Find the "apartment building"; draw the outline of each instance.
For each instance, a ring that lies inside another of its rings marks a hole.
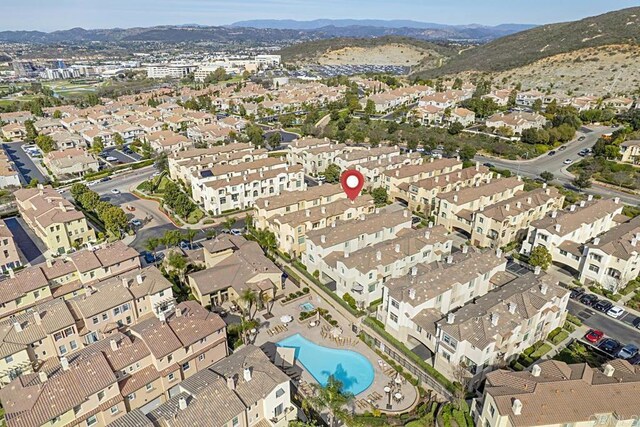
[[[339,296],[350,295],[355,299],[358,306],[364,309],[374,301],[382,298],[384,284],[392,279],[408,275],[411,269],[418,264],[435,262],[450,254],[452,247],[452,241],[444,227],[439,226],[431,228],[418,230],[414,229],[401,229],[394,238],[367,246],[352,252],[333,252],[321,260],[320,271],[326,276],[332,277],[336,283],[336,292]]]
[[[137,410],[146,414],[169,399],[172,391],[180,382],[227,356],[225,323],[217,314],[209,312],[195,302],[185,302],[176,306],[175,311],[160,319],[153,317],[143,321],[131,328],[129,335],[117,332],[70,355],[50,359],[40,366],[37,373],[25,373],[12,381],[0,391],[0,398],[6,411],[6,422],[9,427],[28,426],[105,426],[130,411]]]
[[[254,226],[259,229],[270,228],[269,222],[271,218],[310,209],[337,201],[346,199],[346,195],[339,184],[323,184],[314,187],[310,187],[304,191],[290,192],[285,192],[279,195],[271,197],[258,199],[255,203]]]
[[[581,246],[592,239],[616,226],[621,222],[625,222],[628,218],[621,215],[623,206],[618,198],[594,200],[591,195],[586,201],[582,201],[577,205],[572,205],[566,209],[552,212],[540,220],[532,222],[528,229],[527,236],[522,245],[521,253],[526,255],[530,253],[533,248],[540,245],[545,247],[551,254],[553,262],[571,268],[576,272],[580,272],[583,252]]]
[[[147,75],[148,78],[157,78],[161,79],[166,78],[175,78],[180,79],[185,77],[189,74],[194,72],[198,69],[198,65],[190,64],[154,64],[146,67]]]
[[[631,426],[637,423],[640,405],[634,391],[640,382],[640,369],[627,361],[618,359],[610,361],[600,368],[594,368],[585,363],[569,364],[560,361],[550,360],[543,361],[533,366],[530,371],[515,372],[503,369],[488,373],[482,398],[474,401],[472,411],[477,425],[492,427],[538,427],[554,425],[576,425],[587,427],[594,427],[599,425],[620,426]]]
[[[628,163],[637,164],[640,162],[640,140],[627,140],[620,144],[620,148],[621,160]]]
[[[146,414],[138,410],[134,410],[112,423],[108,427],[142,427],[158,425],[176,427],[181,426],[202,427],[214,426],[229,427],[247,427],[253,425],[276,427],[283,427],[296,418],[296,409],[290,399],[290,379],[272,363],[262,350],[252,345],[248,345],[182,382],[172,390],[172,398]]]
[[[363,188],[370,189],[383,186],[384,181],[384,177],[383,173],[388,170],[392,170],[412,165],[422,164],[426,159],[418,152],[409,152],[409,153],[367,161],[359,164],[355,165],[355,169],[362,173],[365,178],[365,183]]]
[[[476,246],[485,247],[500,248],[512,242],[524,239],[528,229],[532,222],[543,218],[551,212],[562,208],[564,201],[564,196],[554,187],[549,188],[544,184],[545,188],[540,188],[530,191],[524,191],[516,192],[514,196],[510,198],[480,209],[473,217],[473,225],[471,229],[471,240]]]
[[[257,242],[249,241],[240,236],[222,234],[215,239],[203,242],[203,258],[206,269],[187,275],[188,284],[197,300],[204,306],[220,306],[227,302],[241,304],[239,297],[247,290],[251,290],[261,297],[266,294],[273,298],[282,290],[282,272],[265,254]]]
[[[20,214],[26,223],[43,242],[52,253],[63,254],[70,251],[75,246],[79,246],[96,240],[94,230],[90,228],[83,213],[76,210],[72,204],[61,195],[51,188],[41,188],[19,189],[14,193]]]
[[[373,198],[369,195],[362,195],[355,200],[350,202],[343,193],[344,197],[332,202],[318,206],[285,214],[277,215],[269,219],[267,229],[275,234],[279,250],[294,257],[300,256],[306,249],[306,235],[309,230],[318,230],[330,227],[338,221],[358,220],[363,215],[372,214],[375,210],[375,204]]]
[[[133,249],[120,241],[97,249],[77,251],[63,259],[49,260],[45,263],[34,265],[17,272],[9,271],[9,278],[0,282],[0,319],[25,311],[35,305],[53,298],[63,298],[67,299],[84,293],[84,287],[100,280],[104,280],[119,274],[140,268],[139,254]]]
[[[437,342],[434,367],[444,374],[452,378],[458,368],[465,369],[465,376],[471,377],[471,382],[477,382],[489,371],[507,363],[533,344],[544,339],[551,331],[563,325],[566,317],[569,290],[560,286],[557,280],[548,275],[528,273],[475,299],[472,304],[466,304],[436,323],[436,336]]]
[[[97,172],[99,169],[99,162],[96,156],[81,148],[72,148],[61,151],[53,151],[49,153],[44,157],[43,162],[51,171],[54,176],[59,179],[72,178],[75,176],[83,176],[87,173],[92,172]]]
[[[487,127],[494,128],[501,128],[505,127],[511,129],[514,134],[521,134],[524,130],[533,128],[536,129],[542,128],[546,123],[546,119],[541,115],[536,113],[518,112],[512,112],[508,113],[496,113],[488,118],[485,123]]]
[[[192,179],[192,194],[197,203],[213,215],[219,215],[223,212],[251,208],[255,203],[257,199],[281,194],[285,192],[304,191],[305,187],[303,170],[301,165],[288,166],[285,162],[270,162],[278,159],[264,159],[259,161],[226,167],[222,175],[207,176],[207,171],[200,171],[200,177]]]
[[[21,266],[22,262],[16,246],[13,234],[6,224],[4,220],[0,220],[0,272],[5,273]]]
[[[445,158],[439,159],[429,158],[429,161],[419,164],[403,166],[403,167],[385,171],[382,173],[383,177],[383,186],[387,191],[389,195],[392,199],[402,197],[402,190],[399,188],[404,184],[408,184],[429,178],[457,171],[462,169],[462,162],[458,159],[451,159]]]
[[[493,177],[493,173],[486,167],[476,163],[475,167],[465,168],[423,179],[409,183],[403,183],[398,186],[398,198],[407,202],[410,210],[419,212],[430,213],[435,207],[436,197],[441,193],[450,192],[457,188],[463,188],[475,186],[478,182],[485,182]]]
[[[16,188],[21,186],[20,175],[18,170],[13,162],[6,154],[3,150],[0,154],[0,189],[9,188]]]
[[[381,147],[371,148],[364,150],[357,150],[349,152],[346,152],[335,157],[335,164],[339,166],[341,170],[345,170],[353,168],[360,164],[367,163],[376,160],[385,160],[401,154],[400,149],[396,146],[391,147],[385,146],[379,146]]]
[[[392,279],[383,284],[383,302],[378,309],[377,318],[385,324],[385,329],[402,342],[408,343],[412,347],[421,343],[434,354],[437,348],[436,323],[452,310],[462,306],[472,300],[485,294],[495,286],[494,281],[498,274],[505,271],[507,262],[500,251],[481,251],[464,246],[463,251],[443,257],[442,261],[416,265],[411,268],[409,273]]]
[[[305,174],[315,176],[324,172],[327,166],[334,163],[336,156],[340,155],[348,150],[345,144],[334,143],[327,138],[322,139],[312,138],[303,138],[292,141],[287,148],[287,162],[292,165],[299,164],[303,166]]]
[[[615,292],[640,274],[639,267],[640,258],[638,253],[640,249],[640,216],[620,224],[587,242],[582,248],[582,259],[579,280],[583,282],[597,282],[610,291]]]
[[[449,230],[458,229],[471,236],[475,213],[493,204],[512,198],[516,194],[524,189],[524,184],[520,177],[502,178],[498,175],[497,179],[488,178],[482,181],[476,181],[473,187],[455,188],[451,191],[440,193],[435,197],[434,206],[436,213],[436,223],[443,225]]]

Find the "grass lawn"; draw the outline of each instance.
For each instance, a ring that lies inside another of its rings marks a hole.
[[[541,357],[552,349],[551,345],[547,343],[543,343],[537,350],[531,354],[531,359],[532,357],[535,361]]]
[[[549,341],[556,345],[560,343],[566,339],[567,337],[568,339],[569,334],[568,332],[563,330],[564,331],[561,331],[555,336],[551,339],[549,339]]]
[[[198,208],[192,212],[191,213],[186,220],[187,223],[191,224],[195,224],[199,222],[205,215],[203,211],[199,208]]]

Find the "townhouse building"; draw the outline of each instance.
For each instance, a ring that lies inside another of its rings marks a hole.
[[[627,163],[638,164],[640,161],[640,140],[628,140],[620,143],[620,148],[621,160]]]
[[[583,245],[579,279],[582,282],[596,282],[612,292],[616,292],[631,280],[636,278],[640,273],[639,266],[640,258],[638,254],[640,247],[640,218],[635,218],[618,225],[592,239]]]
[[[424,163],[425,159],[419,152],[408,152],[408,153],[395,156],[387,157],[356,164],[355,169],[362,173],[365,178],[365,183],[363,188],[370,189],[383,186],[384,180],[384,171],[393,170],[412,165],[418,165]]]
[[[83,176],[87,173],[92,172],[97,172],[99,169],[99,161],[95,155],[81,148],[72,148],[61,151],[54,151],[50,152],[44,157],[43,162],[51,171],[51,172],[57,179],[71,178],[75,176]]]
[[[372,148],[365,150],[358,150],[344,153],[335,157],[335,164],[339,166],[341,170],[345,170],[357,167],[357,165],[376,160],[385,160],[401,154],[400,149],[396,146],[391,147],[385,146],[379,146],[381,147]]]
[[[414,210],[419,212],[430,213],[436,206],[436,197],[441,193],[450,192],[457,188],[463,188],[475,186],[476,183],[485,182],[491,179],[493,174],[487,167],[483,166],[476,162],[475,167],[465,168],[423,179],[409,183],[401,183],[398,187],[398,198],[407,202],[410,210]]]
[[[289,166],[287,163],[275,158],[267,158],[251,162],[247,162],[235,165],[220,165],[216,167],[195,172],[191,180],[192,196],[196,202],[213,215],[218,215],[225,211],[240,210],[252,207],[257,199],[271,196],[275,196],[285,192],[301,191],[305,189],[303,166],[297,165]]]
[[[61,298],[68,299],[85,293],[84,287],[99,281],[136,269],[140,268],[139,254],[133,249],[119,241],[97,249],[77,251],[64,258],[50,259],[44,263],[31,266],[17,272],[9,269],[9,278],[0,282],[0,319],[25,311],[40,303],[53,298]]]
[[[508,89],[498,89],[500,90],[495,90],[488,94],[482,96],[482,99],[490,99],[495,102],[499,106],[503,107],[508,105],[512,90]]]
[[[594,200],[590,195],[586,201],[582,201],[577,205],[572,205],[563,210],[553,211],[542,219],[533,222],[529,227],[526,238],[522,244],[521,253],[527,255],[536,247],[540,245],[546,248],[551,255],[554,263],[562,265],[571,269],[577,273],[581,270],[583,252],[582,245],[592,239],[616,226],[621,222],[625,222],[628,218],[621,215],[622,211],[622,205],[619,199],[606,199]]]
[[[476,383],[497,366],[503,366],[533,344],[544,339],[553,330],[563,326],[566,316],[570,290],[560,286],[557,280],[548,275],[529,273],[495,289],[454,311],[436,323],[436,349],[434,367],[444,374],[454,378],[458,369],[464,370],[464,376],[470,378],[470,384]]]
[[[264,253],[258,243],[247,240],[240,236],[228,235],[224,234],[203,243],[202,256],[204,260],[205,269],[187,275],[187,282],[197,300],[205,307],[214,306],[220,306],[227,302],[240,305],[245,304],[240,301],[240,297],[246,290],[254,291],[262,300],[266,294],[273,300],[282,291],[282,272]]]
[[[535,189],[531,191],[518,191],[513,197],[485,207],[481,207],[473,216],[473,224],[471,228],[471,241],[476,245],[482,247],[500,248],[514,241],[523,240],[532,222],[544,218],[548,213],[563,208],[564,197],[555,187],[548,188],[545,183],[543,188]]]
[[[357,305],[362,309],[367,307],[374,301],[382,299],[384,284],[393,279],[408,275],[411,269],[418,264],[435,262],[450,254],[452,247],[452,241],[444,227],[438,226],[427,229],[402,229],[397,233],[396,237],[373,244],[351,252],[344,252],[334,251],[322,259],[320,269],[325,275],[333,278],[336,283],[336,292],[339,296],[350,295],[355,299]]]
[[[601,367],[592,367],[586,363],[568,364],[560,361],[546,360],[534,365],[530,370],[519,372],[501,369],[488,374],[481,399],[474,399],[472,411],[476,424],[491,427],[539,427],[553,425],[577,425],[587,427],[594,427],[600,425],[625,426],[637,423],[638,401],[632,391],[640,382],[640,369],[624,360],[610,360]]]
[[[4,220],[0,220],[0,271],[4,274],[11,270],[15,269],[23,265],[16,246],[14,236],[11,230],[7,226]]]
[[[488,118],[485,123],[487,127],[496,129],[505,127],[511,129],[514,134],[520,134],[527,129],[541,129],[546,123],[546,119],[541,115],[537,113],[519,112],[514,112],[504,113],[500,112],[493,115]]]
[[[385,324],[385,329],[399,340],[413,347],[422,344],[433,354],[437,351],[436,323],[448,313],[485,294],[496,286],[495,282],[499,272],[505,272],[507,260],[502,255],[501,251],[481,251],[465,246],[462,251],[443,257],[442,261],[418,264],[412,267],[409,273],[392,279],[383,284],[383,301],[376,314],[377,318]]]
[[[544,93],[537,90],[530,90],[523,92],[518,92],[516,96],[516,104],[518,105],[530,107],[537,101],[543,101],[545,96]]]
[[[248,345],[216,363],[184,380],[173,389],[171,398],[161,405],[147,413],[136,409],[110,424],[109,427],[129,427],[133,425],[140,427],[159,425],[175,427],[188,425],[194,427],[198,426],[247,427],[253,425],[260,425],[272,427],[283,427],[296,418],[296,407],[291,401],[290,379],[273,364],[260,348]]]
[[[83,213],[76,210],[72,204],[61,195],[51,188],[40,187],[36,188],[21,189],[14,192],[15,197],[19,212],[26,223],[43,242],[52,253],[63,254],[70,251],[74,247],[95,241],[95,232],[89,226]]]
[[[287,161],[290,165],[297,164],[303,165],[304,174],[316,176],[323,173],[328,166],[334,163],[337,156],[349,150],[345,144],[332,143],[328,138],[323,139],[309,138],[302,139],[298,139],[290,143],[287,148]]]
[[[443,225],[449,230],[456,229],[464,232],[471,236],[475,213],[491,205],[511,198],[518,192],[524,190],[524,182],[518,177],[502,178],[498,175],[497,179],[490,178],[485,181],[476,181],[473,187],[455,188],[451,191],[440,193],[435,197],[434,205],[436,212],[436,223]]]
[[[6,421],[8,426],[106,426],[131,411],[147,413],[168,400],[180,382],[227,356],[225,323],[217,314],[208,312],[194,301],[180,303],[170,314],[161,313],[160,319],[153,317],[142,321],[130,329],[128,334],[117,332],[72,354],[49,359],[34,373],[25,373],[12,381],[0,391],[0,397],[6,410]],[[51,405],[51,399],[55,399],[56,405]]]
[[[389,197],[393,199],[397,198],[400,199],[403,195],[402,187],[411,183],[460,170],[462,169],[462,162],[458,159],[448,159],[450,158],[435,159],[431,157],[429,160],[419,164],[403,166],[404,167],[387,170],[382,173],[383,177],[383,182],[382,186],[387,190]]]
[[[19,171],[13,162],[7,155],[3,150],[0,154],[0,189],[18,187],[22,186],[21,185],[20,175]]]
[[[3,138],[10,141],[18,141],[23,140],[26,136],[26,130],[24,125],[20,123],[8,123],[1,128]]]

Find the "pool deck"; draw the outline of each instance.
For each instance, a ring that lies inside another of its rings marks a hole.
[[[266,310],[258,312],[257,318],[262,324],[254,340],[254,344],[263,348],[265,352],[271,356],[275,354],[276,348],[276,343],[288,337],[299,333],[307,339],[317,344],[331,348],[353,350],[365,356],[370,362],[374,369],[374,381],[366,390],[356,395],[353,410],[359,413],[370,411],[377,408],[384,412],[404,412],[411,409],[418,403],[418,390],[403,378],[400,384],[394,381],[397,376],[396,372],[382,361],[379,356],[353,333],[349,321],[332,308],[323,298],[311,291],[308,296],[284,306],[277,300],[274,305],[272,311],[273,318],[265,319]],[[310,302],[316,307],[327,309],[343,331],[339,339],[334,338],[331,334],[323,333],[323,329],[332,328],[323,318],[319,326],[309,327],[312,318],[302,322],[297,321],[301,310],[300,305],[306,302]],[[315,378],[300,364],[296,363],[301,369],[300,384],[294,382],[303,393],[310,388],[307,384],[316,384]],[[388,408],[389,395],[383,390],[390,385],[393,389],[391,396],[397,392],[402,393],[403,399],[399,401],[390,400],[392,405]],[[287,325],[285,331],[280,320],[283,315],[289,315],[293,317],[293,321]],[[276,327],[283,331],[271,336],[267,331]]]

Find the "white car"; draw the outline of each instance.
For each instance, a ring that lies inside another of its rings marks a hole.
[[[109,162],[114,162],[118,160],[117,158],[112,156],[107,156],[105,160]]]
[[[573,161],[570,159],[566,159],[563,163],[566,165],[568,165],[572,163]]]
[[[111,193],[116,194],[120,194],[120,191],[119,190],[114,188],[114,189],[111,190]]]
[[[606,314],[611,317],[614,318],[619,318],[625,311],[622,307],[618,306],[614,306],[608,310]]]

